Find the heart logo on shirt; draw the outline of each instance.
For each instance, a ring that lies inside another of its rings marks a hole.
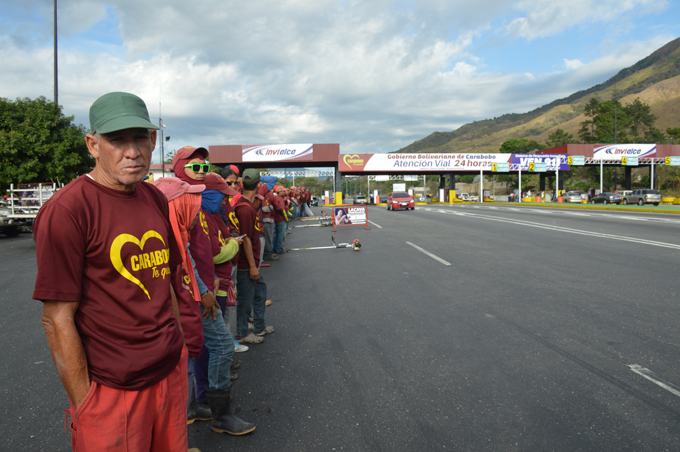
[[[134,243],[143,251],[146,241],[150,238],[157,238],[165,245],[163,238],[157,231],[150,230],[143,235],[141,240],[138,240],[135,236],[128,234],[120,234],[112,243],[110,251],[110,259],[115,269],[125,278],[137,285],[142,289],[149,299],[151,299],[150,295],[142,282],[132,274],[130,272],[125,266],[121,257],[121,251],[123,246],[128,243]]]

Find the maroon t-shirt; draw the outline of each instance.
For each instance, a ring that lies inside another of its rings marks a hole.
[[[182,336],[172,311],[171,288],[171,271],[181,264],[182,258],[168,219],[168,204],[164,195],[150,183],[139,183],[131,193],[106,188],[84,175],[62,188],[42,207],[34,225],[38,271],[33,298],[43,301],[51,300],[80,303],[75,315],[75,323],[85,351],[91,379],[107,387],[128,390],[141,390],[165,378],[176,366],[181,356]]]
[[[286,220],[283,210],[287,208],[287,200],[282,197],[277,195],[272,198],[273,205],[275,210],[274,211],[274,219],[275,223],[285,222]]]
[[[181,323],[184,336],[184,340],[190,356],[199,359],[204,342],[202,322],[202,316],[199,302],[195,301],[191,286],[191,281],[188,273],[184,265],[180,265],[173,273],[173,286],[176,292]]]
[[[217,255],[221,252],[222,246],[226,244],[226,239],[223,235],[224,233],[228,233],[228,229],[224,223],[218,212],[212,215],[206,215],[206,220],[208,223],[209,235],[212,248],[213,257]],[[231,260],[221,264],[214,264],[216,276],[221,280],[231,279],[232,263],[231,265]]]
[[[215,268],[213,258],[213,251],[212,244],[209,237],[209,226],[206,218],[212,215],[201,208],[199,212],[199,218],[196,224],[190,232],[189,252],[194,259],[196,265],[195,267],[201,279],[209,291],[213,292],[215,288]]]
[[[259,238],[262,228],[261,222],[253,204],[247,198],[241,197],[236,204],[234,208],[239,222],[241,234],[245,234],[249,237],[252,244],[253,256],[255,261],[255,265],[259,267],[260,255],[260,250],[261,246]],[[250,267],[246,257],[246,254],[242,249],[239,254],[238,266],[239,270],[248,270]]]

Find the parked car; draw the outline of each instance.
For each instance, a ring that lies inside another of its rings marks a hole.
[[[355,196],[353,199],[353,204],[368,204],[367,198],[364,196]]]
[[[620,204],[623,200],[620,196],[615,193],[611,192],[602,192],[596,196],[591,198],[591,204],[601,203],[606,205],[611,203]]]
[[[627,205],[630,204],[637,204],[641,206],[645,204],[652,204],[658,206],[662,200],[662,196],[659,190],[651,189],[637,189],[623,199],[623,203]]]
[[[469,193],[460,193],[460,195],[456,195],[462,200],[465,201],[477,202],[479,200],[478,196],[472,195],[467,194]]]
[[[0,232],[4,233],[7,237],[15,237],[21,233],[26,223],[25,219],[8,218],[11,214],[11,209],[4,207],[0,207]]]
[[[389,196],[387,200],[387,210],[404,209],[408,210],[409,209],[414,210],[414,201],[410,194],[406,192],[392,192]]]
[[[584,191],[578,190],[571,190],[563,193],[563,201],[566,202],[576,203],[580,203],[584,200],[587,200],[587,195]]]

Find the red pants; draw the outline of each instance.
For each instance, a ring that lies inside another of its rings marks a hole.
[[[183,347],[180,361],[176,368],[164,379],[150,387],[140,391],[128,391],[109,388],[92,381],[90,390],[77,410],[71,405],[71,439],[73,451],[82,452],[92,451],[99,452],[145,452],[188,451],[186,410],[188,399],[187,368],[187,348]]]

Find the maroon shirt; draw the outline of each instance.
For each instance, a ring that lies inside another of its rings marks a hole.
[[[240,226],[240,233],[245,234],[249,237],[252,244],[253,256],[255,261],[255,265],[259,267],[260,255],[260,250],[261,246],[259,238],[262,228],[261,222],[254,206],[247,198],[241,196],[235,206],[235,210]],[[239,270],[248,270],[250,266],[247,260],[245,251],[241,250],[239,254],[238,266]]]
[[[195,301],[191,287],[191,281],[188,272],[181,264],[173,274],[173,285],[177,295],[180,318],[184,335],[184,340],[190,356],[196,359],[200,357],[204,341],[202,321],[202,316],[199,302]]]
[[[210,240],[211,242],[213,257],[220,253],[223,245],[226,245],[226,239],[230,236],[224,237],[224,233],[229,234],[228,230],[218,212],[212,215],[205,216],[208,223]],[[214,264],[216,276],[221,280],[231,279],[232,263],[231,265],[231,260],[221,264]]]
[[[42,207],[34,225],[38,271],[33,298],[43,301],[51,300],[80,303],[75,315],[75,322],[86,356],[91,379],[107,387],[128,390],[142,390],[165,378],[178,365],[182,348],[182,336],[173,314],[170,290],[172,273],[183,261],[169,221],[167,200],[163,194],[151,184],[140,182],[132,193],[109,189],[84,174],[60,190]]]
[[[213,258],[213,250],[211,241],[209,237],[209,227],[206,219],[210,214],[201,208],[198,221],[190,233],[189,250],[196,264],[195,267],[201,279],[209,291],[213,292],[215,288],[215,268]]]
[[[283,210],[287,208],[288,200],[280,196],[274,196],[272,199],[275,210],[274,213],[274,219],[275,223],[285,222],[286,218]]]

